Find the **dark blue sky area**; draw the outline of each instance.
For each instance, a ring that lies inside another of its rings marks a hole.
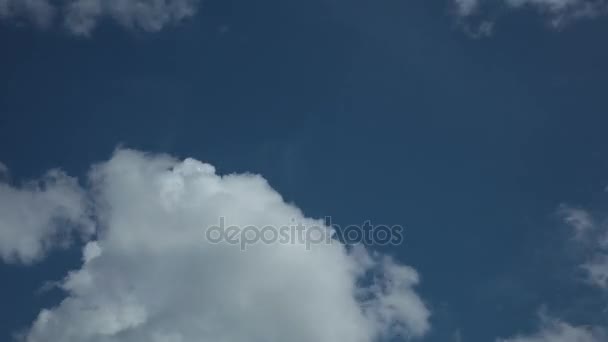
[[[8,166],[16,180],[39,177],[46,169],[57,166],[82,179],[91,163],[107,159],[118,145],[200,159],[216,165],[220,172],[260,172],[289,201],[296,203],[310,217],[332,216],[338,224],[361,223],[366,220],[406,226],[405,244],[387,252],[420,271],[423,281],[419,289],[433,311],[433,329],[426,341],[449,341],[458,330],[466,342],[486,341],[535,328],[538,309],[543,306],[571,320],[604,323],[606,319],[592,291],[568,276],[575,271],[574,257],[564,252],[564,232],[554,214],[560,202],[580,205],[605,204],[608,181],[607,48],[608,19],[581,21],[559,31],[548,29],[539,16],[525,10],[502,17],[492,37],[475,41],[458,30],[443,1],[281,0],[208,0],[195,18],[155,34],[130,32],[105,23],[89,38],[75,38],[60,30],[43,31],[10,25],[0,26],[0,160]],[[0,266],[1,291],[0,340],[8,341],[11,333],[31,322],[40,308],[61,299],[61,293],[34,293],[46,279],[56,279],[79,263],[79,252],[59,252],[32,271],[19,266]]]

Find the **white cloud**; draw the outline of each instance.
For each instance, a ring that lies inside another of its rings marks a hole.
[[[48,0],[0,0],[0,19],[23,20],[27,20],[32,21],[36,26],[45,27],[51,24],[55,10]]]
[[[601,288],[608,289],[608,254],[603,253],[597,255],[591,260],[583,264],[581,267],[587,272],[590,283]]]
[[[484,16],[485,10],[492,12],[503,10],[514,10],[528,8],[535,10],[547,18],[552,27],[559,28],[572,21],[585,18],[591,18],[606,14],[608,13],[608,0],[502,0],[498,1],[480,0],[452,0],[459,23],[473,16]],[[469,26],[463,24],[466,28]],[[483,22],[490,22],[486,20]]]
[[[585,250],[589,259],[583,262],[580,266],[586,273],[586,281],[591,285],[604,290],[608,289],[608,230],[605,224],[601,224],[592,214],[583,209],[561,204],[557,212],[565,224],[569,226],[574,232],[574,242]],[[497,342],[603,342],[608,340],[608,333],[604,327],[594,326],[574,326],[558,319],[549,318],[541,311],[541,326],[536,333],[504,339],[497,339]]]
[[[51,247],[64,246],[70,242],[72,233],[76,230],[83,234],[90,234],[93,228],[87,216],[85,195],[76,180],[56,170],[50,172],[39,181],[27,183],[21,187],[15,187],[0,180],[0,259],[6,262],[14,262],[29,263],[39,260]],[[6,173],[7,169],[3,164],[2,173]]]
[[[527,6],[534,8],[543,13],[549,16],[551,24],[558,27],[569,21],[582,18],[594,17],[605,13],[608,7],[608,3],[603,0],[517,0],[505,0],[507,4],[512,8],[519,8]]]
[[[462,21],[459,23],[464,33],[470,37],[474,39],[478,39],[488,37],[492,35],[494,30],[494,22],[485,20],[481,21],[481,22],[473,24]]]
[[[574,230],[575,234],[576,242],[588,251],[589,259],[580,266],[587,274],[589,283],[600,288],[608,289],[608,227],[604,224],[599,223],[589,212],[583,209],[562,205],[559,210],[564,222]]]
[[[69,31],[77,35],[88,35],[93,31],[100,21],[108,18],[113,20],[125,28],[153,32],[159,31],[168,25],[179,23],[186,18],[191,17],[196,13],[200,0],[64,0],[52,3],[47,0],[0,0],[0,19],[28,20],[41,27],[47,27],[52,24],[56,13],[60,14],[59,19]]]
[[[601,329],[585,326],[573,326],[560,320],[542,317],[542,326],[538,332],[530,335],[518,335],[520,336],[504,339],[498,339],[497,342],[601,342],[606,341],[607,334]]]
[[[83,267],[68,274],[61,285],[68,297],[56,307],[43,311],[22,338],[28,342],[206,342],[254,342],[258,341],[329,342],[341,341],[366,342],[389,339],[397,334],[407,337],[422,336],[429,328],[429,311],[414,290],[419,280],[415,270],[380,255],[372,254],[361,247],[349,251],[339,243],[314,245],[309,251],[301,244],[254,244],[245,251],[227,244],[213,244],[206,240],[205,229],[224,217],[232,225],[281,226],[301,222],[306,226],[323,224],[321,221],[305,218],[299,209],[286,203],[260,176],[247,174],[217,175],[212,166],[189,158],[182,162],[165,155],[149,155],[129,150],[118,150],[110,160],[94,167],[90,174],[91,192],[95,200],[99,228],[97,240],[88,243],[84,249]]]
[[[568,224],[574,230],[575,236],[578,240],[582,240],[588,237],[588,236],[592,231],[596,230],[596,224],[593,219],[592,215],[585,210],[577,208],[563,204],[558,208],[558,213],[566,224]]]
[[[456,6],[457,11],[458,15],[463,16],[468,16],[475,12],[477,9],[479,5],[479,0],[454,0],[454,3]]]
[[[81,35],[88,35],[95,28],[99,21],[105,17],[111,18],[123,26],[130,29],[138,29],[150,32],[160,31],[166,25],[177,23],[186,18],[193,16],[196,12],[199,0],[80,0],[70,0],[66,7],[65,22],[66,26],[71,32]]]

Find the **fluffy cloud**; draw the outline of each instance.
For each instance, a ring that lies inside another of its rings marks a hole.
[[[59,19],[71,33],[78,35],[89,35],[102,19],[108,18],[112,19],[125,28],[154,32],[159,31],[168,25],[177,23],[195,14],[200,0],[65,0],[53,4],[47,0],[0,0],[0,19],[12,19],[29,20],[41,27],[46,27],[52,24],[56,13],[61,14]]]
[[[253,244],[243,251],[237,246],[207,241],[205,230],[223,217],[232,225],[278,226],[301,223],[306,227],[323,225],[321,221],[305,218],[299,209],[285,202],[260,176],[248,174],[217,175],[212,166],[190,159],[179,161],[165,155],[148,155],[130,150],[120,150],[108,161],[95,166],[90,173],[91,195],[94,199],[98,228],[96,240],[88,243],[84,249],[82,267],[69,273],[61,284],[68,296],[56,307],[42,311],[21,340],[29,342],[180,342],[211,341],[215,342],[298,341],[334,342],[339,341],[365,342],[389,339],[398,334],[407,338],[423,335],[429,328],[429,311],[414,289],[419,281],[416,270],[361,248],[348,249],[340,243],[316,244],[308,251],[302,243]]]
[[[55,170],[48,173],[40,180],[27,183],[21,187],[14,187],[0,178],[0,259],[6,262],[14,262],[29,263],[39,260],[51,248],[57,246],[66,246],[71,241],[72,233],[77,231],[85,235],[91,235],[93,227],[88,218],[85,195],[75,179],[67,176],[60,171]],[[0,176],[7,173],[6,167],[0,164]]]
[[[559,320],[542,317],[542,326],[539,332],[528,336],[521,336],[505,339],[498,339],[497,342],[599,342],[606,341],[607,336],[604,330],[583,326],[573,326]]]

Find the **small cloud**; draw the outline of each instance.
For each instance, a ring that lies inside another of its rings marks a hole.
[[[555,29],[561,29],[566,25],[574,21],[583,19],[594,18],[608,13],[608,0],[501,0],[497,1],[481,0],[452,0],[452,3],[456,9],[456,15],[459,21],[464,21],[471,20],[472,17],[481,16],[488,13],[507,12],[528,8],[534,10],[547,19],[549,26]]]
[[[454,3],[456,7],[457,14],[464,17],[472,15],[478,8],[479,4],[479,0],[454,0]]]
[[[541,326],[537,332],[528,334],[524,334],[509,338],[500,338],[495,341],[500,342],[603,342],[607,336],[605,330],[597,327],[583,326],[574,326],[561,320],[548,317],[541,313]]]
[[[586,281],[592,285],[604,289],[608,289],[608,227],[599,220],[595,218],[588,211],[563,204],[558,208],[558,213],[566,224],[574,230],[574,241],[587,251],[588,259],[583,262],[580,266],[587,275]]]
[[[494,23],[490,21],[485,21],[485,20],[480,23],[476,25],[471,24],[467,23],[463,23],[462,26],[465,33],[470,37],[474,39],[479,39],[489,37],[493,34],[494,28]]]
[[[156,32],[169,25],[178,23],[196,13],[199,0],[169,0],[165,1],[147,0],[134,1],[114,0],[72,0],[66,5],[64,22],[69,31],[77,35],[89,35],[103,18],[110,18],[125,28],[140,30],[147,32]]]
[[[9,20],[17,22],[29,22],[40,28],[49,28],[56,22],[61,22],[68,31],[76,35],[89,36],[98,25],[101,20],[108,18],[128,29],[139,30],[146,32],[157,32],[170,25],[176,24],[187,18],[194,16],[198,10],[199,0],[140,0],[136,1],[124,0],[67,0],[55,3],[48,0],[0,0],[0,19]]]
[[[57,170],[52,170],[39,180],[29,182],[19,187],[0,181],[0,260],[10,263],[21,263],[28,264],[38,261],[52,248],[65,246],[70,243],[72,232],[76,231],[84,235],[92,234],[92,224],[88,217],[87,212],[85,193],[79,186],[77,180]],[[7,173],[8,169],[2,164],[2,172]]]
[[[588,235],[590,231],[596,229],[596,224],[591,214],[585,210],[578,208],[573,207],[562,203],[558,209],[558,214],[566,224],[574,230],[575,236],[578,239],[583,239]]]
[[[599,287],[603,289],[608,289],[608,254],[599,254],[594,257],[591,261],[587,262],[581,266],[587,273],[589,282],[593,285]]]
[[[586,210],[563,204],[558,207],[557,213],[564,222],[576,232],[574,242],[586,250],[585,259],[579,267],[584,270],[586,274],[585,282],[592,286],[604,291],[608,290],[608,228],[595,218]],[[535,333],[523,334],[508,338],[500,338],[495,341],[498,342],[603,342],[608,340],[608,332],[605,327],[595,326],[575,326],[561,320],[549,317],[542,309],[540,313],[541,323],[539,328]]]

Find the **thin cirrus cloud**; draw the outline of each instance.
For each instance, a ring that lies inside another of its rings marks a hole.
[[[603,292],[608,294],[608,226],[601,220],[596,219],[591,213],[584,209],[562,204],[557,212],[561,219],[573,232],[573,243],[585,250],[587,258],[579,266],[586,276],[581,280],[591,286]],[[603,342],[608,340],[608,327],[587,325],[574,325],[556,318],[552,318],[541,312],[541,324],[537,332],[526,335],[520,335],[505,339],[497,339],[497,342]]]
[[[86,195],[94,211],[96,234],[84,247],[82,267],[68,273],[60,285],[67,296],[58,306],[42,310],[28,329],[18,336],[22,342],[61,342],[180,342],[203,341],[245,342],[256,341],[333,342],[341,340],[359,342],[391,340],[398,335],[406,338],[423,336],[430,328],[430,312],[415,290],[420,277],[414,269],[361,247],[348,248],[340,243],[316,244],[308,251],[301,242],[252,244],[244,252],[237,246],[210,243],[204,231],[223,217],[232,225],[282,226],[300,222],[306,227],[321,226],[331,235],[331,228],[323,226],[323,221],[306,218],[298,208],[287,203],[261,176],[248,174],[217,175],[213,166],[191,159],[180,161],[166,155],[153,155],[125,149],[116,151],[112,158],[91,168]]]
[[[39,27],[45,28],[59,22],[63,24],[67,30],[76,35],[89,36],[102,20],[109,18],[116,22],[123,27],[151,32],[159,31],[169,25],[178,23],[196,14],[200,0],[67,0],[57,3],[46,0],[0,0],[0,19],[30,22]]]

